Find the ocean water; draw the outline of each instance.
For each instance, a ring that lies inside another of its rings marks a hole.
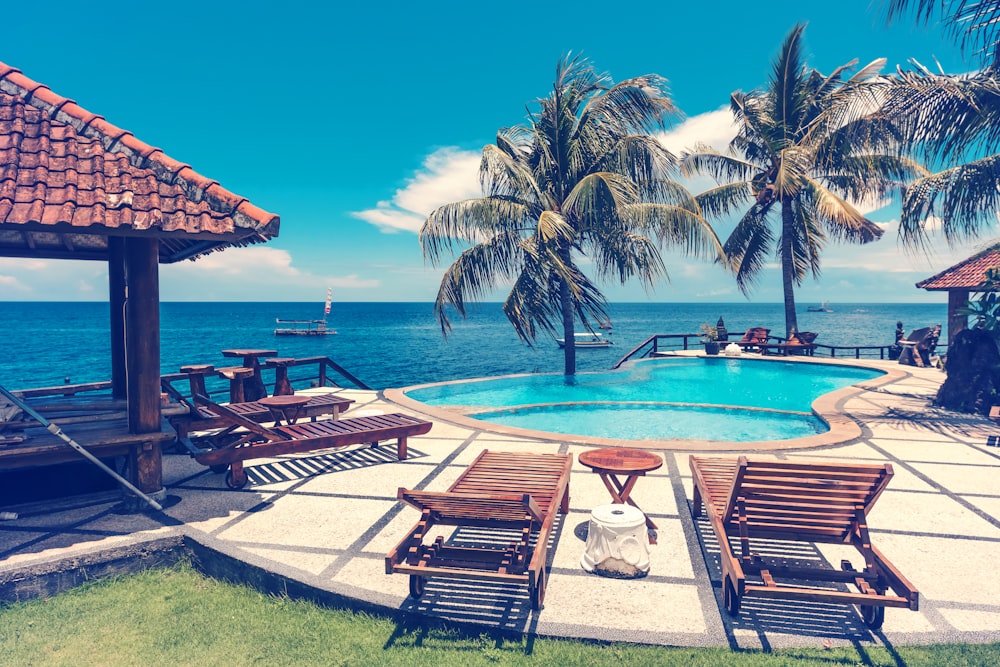
[[[452,333],[444,339],[429,303],[335,303],[328,324],[338,335],[319,337],[274,337],[275,319],[311,319],[321,316],[322,303],[162,303],[161,308],[161,371],[175,373],[181,365],[197,363],[232,365],[219,351],[229,348],[269,348],[286,357],[329,356],[374,388],[398,387],[447,380],[521,373],[561,372],[564,357],[554,340],[540,339],[533,348],[520,342],[496,303],[475,304],[467,320],[455,319]],[[0,385],[13,389],[63,384],[68,377],[74,383],[106,380],[110,377],[108,303],[4,302],[0,304],[0,337],[4,352],[0,357]],[[610,307],[613,347],[578,350],[578,371],[607,370],[624,354],[653,334],[697,333],[699,325],[723,317],[730,332],[757,326],[770,327],[774,333],[784,333],[783,304],[733,303],[613,303]],[[800,305],[799,330],[819,332],[817,342],[835,345],[891,345],[897,320],[902,320],[905,331],[946,321],[946,304],[831,304],[832,313],[808,313],[805,304]]]

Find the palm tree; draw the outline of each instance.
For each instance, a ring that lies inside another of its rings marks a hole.
[[[820,255],[829,238],[862,244],[879,239],[883,230],[857,210],[853,203],[867,196],[884,196],[899,187],[898,181],[916,168],[908,161],[890,156],[886,150],[896,138],[892,127],[879,116],[858,112],[855,92],[884,65],[883,59],[873,62],[845,80],[845,75],[857,62],[844,64],[827,77],[805,66],[802,50],[803,25],[798,25],[788,34],[774,63],[770,80],[765,88],[748,93],[737,91],[731,95],[731,109],[739,131],[725,154],[702,145],[683,157],[682,167],[685,174],[704,173],[712,175],[721,185],[697,196],[706,214],[719,215],[742,210],[741,218],[723,246],[742,293],[750,293],[773,251],[781,269],[787,337],[797,329],[794,290],[810,272],[816,279],[820,274]]]
[[[941,15],[946,30],[954,36],[964,49],[980,62],[981,67],[968,74],[952,75],[932,71],[913,60],[911,70],[903,71],[887,82],[883,112],[897,117],[912,145],[931,163],[946,167],[913,182],[905,191],[899,232],[903,242],[919,246],[927,242],[926,228],[930,220],[939,220],[943,234],[949,243],[971,240],[994,230],[1000,206],[1000,37],[1000,2],[993,0],[888,0],[888,19],[895,20],[911,10],[916,13],[918,22],[929,21]]]
[[[574,324],[579,320],[589,331],[592,322],[607,319],[606,301],[597,284],[583,272],[584,261],[591,264],[598,279],[640,280],[648,290],[667,272],[659,249],[672,245],[694,254],[721,257],[721,243],[704,219],[692,195],[668,178],[677,160],[647,133],[678,113],[666,91],[665,81],[657,75],[639,76],[614,85],[581,58],[567,55],[558,65],[553,90],[529,117],[529,125],[499,130],[495,144],[484,146],[480,170],[484,197],[445,204],[428,215],[419,236],[424,256],[436,266],[445,252],[458,255],[443,276],[434,306],[445,335],[450,329],[447,306],[464,316],[466,300],[485,297],[503,284],[513,285],[502,307],[520,338],[531,345],[542,331],[554,335],[561,328],[565,341],[565,374],[575,375]]]

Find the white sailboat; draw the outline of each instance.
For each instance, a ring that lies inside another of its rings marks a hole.
[[[331,313],[332,297],[332,288],[328,288],[326,298],[324,309],[324,315],[322,319],[312,320],[290,320],[276,319],[276,324],[280,325],[274,329],[274,335],[279,336],[313,336],[332,335],[337,333],[335,329],[331,329],[327,327],[327,316]]]

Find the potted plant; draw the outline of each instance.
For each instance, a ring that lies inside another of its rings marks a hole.
[[[709,355],[719,355],[720,347],[718,340],[718,330],[716,326],[708,323],[703,323],[700,327],[702,334],[702,341],[705,346],[705,352]]]

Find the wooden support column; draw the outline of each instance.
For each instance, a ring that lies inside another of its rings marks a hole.
[[[126,288],[124,239],[120,237],[108,237],[109,256],[108,263],[109,287],[111,370],[112,395],[116,399],[127,399],[127,387],[125,341],[125,314]]]
[[[126,238],[125,243],[125,256],[127,291],[125,330],[128,412],[129,431],[137,434],[161,431],[160,392],[160,333],[158,271],[158,238]],[[154,493],[162,490],[162,464],[160,446],[153,443],[141,443],[133,447],[130,470],[131,481],[143,492]]]
[[[948,337],[949,345],[953,342],[957,333],[962,330],[968,327],[967,317],[959,313],[958,309],[966,305],[970,295],[969,289],[953,289],[948,291]]]

